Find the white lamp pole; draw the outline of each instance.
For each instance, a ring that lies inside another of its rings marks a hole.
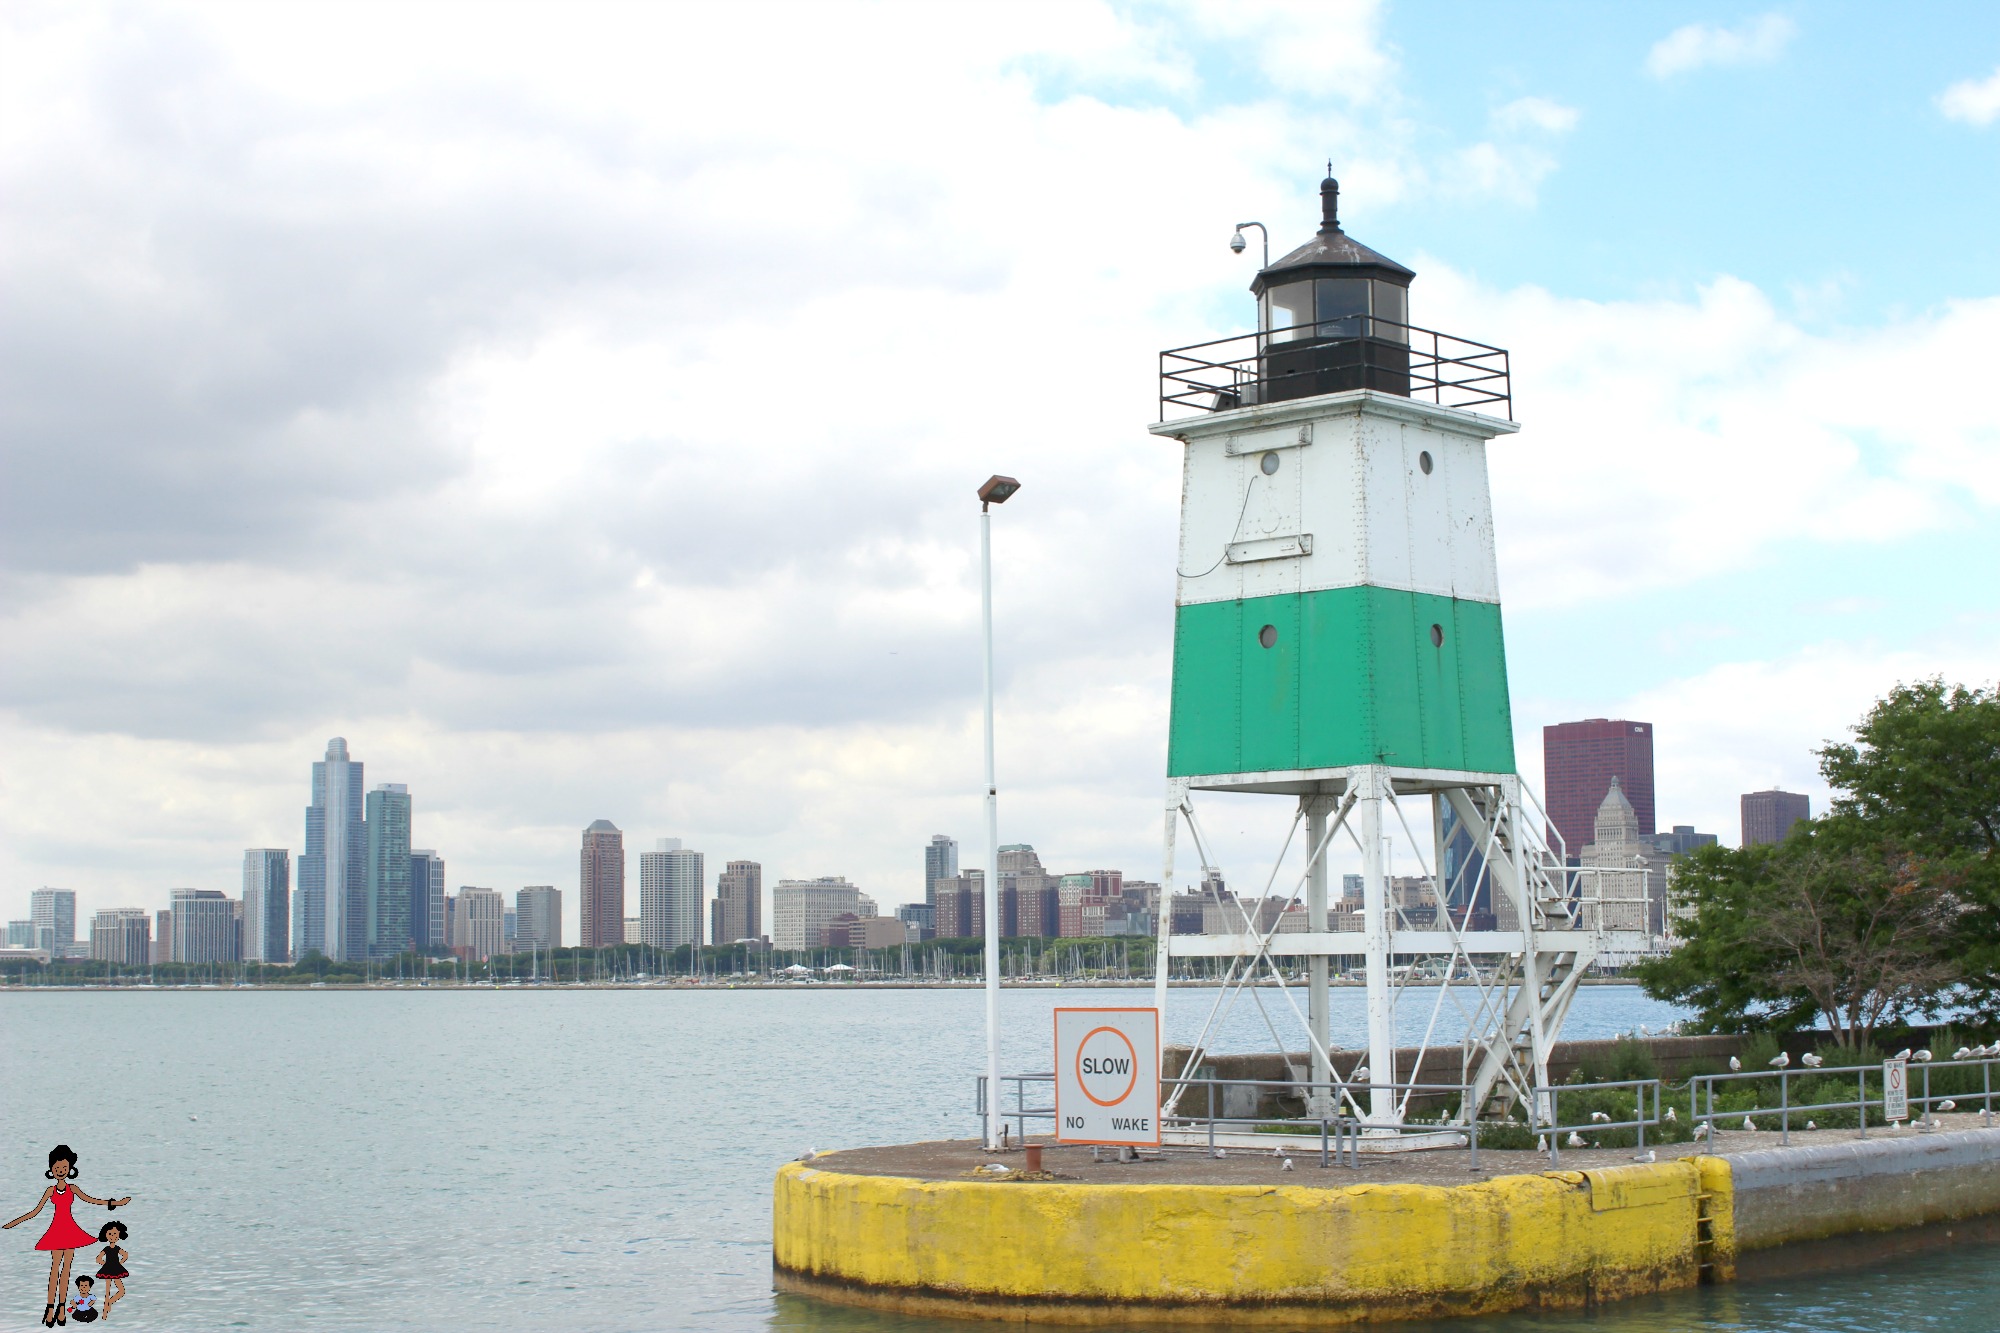
[[[984,744],[987,830],[989,855],[983,889],[986,1043],[986,1114],[983,1128],[986,1148],[994,1151],[999,1145],[999,1005],[1000,979],[997,793],[995,769],[993,655],[992,576],[990,529],[990,506],[1003,502],[1019,489],[1018,481],[995,474],[978,491],[981,502],[982,605],[984,652]]]

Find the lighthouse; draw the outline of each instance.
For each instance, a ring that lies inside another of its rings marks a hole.
[[[1564,853],[1516,770],[1488,466],[1488,444],[1514,434],[1509,355],[1504,349],[1415,325],[1412,290],[1417,274],[1345,233],[1331,175],[1321,183],[1321,226],[1309,240],[1255,274],[1253,332],[1160,353],[1160,437],[1180,442],[1183,470],[1167,765],[1166,886],[1183,830],[1195,843],[1204,872],[1218,869],[1202,835],[1194,793],[1228,791],[1284,798],[1294,806],[1293,832],[1271,862],[1268,896],[1255,906],[1218,904],[1227,935],[1175,936],[1163,907],[1159,924],[1157,1003],[1175,957],[1226,956],[1232,985],[1277,984],[1311,1047],[1310,1098],[1319,1115],[1352,1114],[1380,1128],[1401,1122],[1410,1068],[1396,1066],[1399,1008],[1419,975],[1442,1007],[1454,985],[1480,992],[1451,1036],[1453,1069],[1425,1060],[1422,1082],[1460,1082],[1474,1088],[1460,1113],[1530,1102],[1547,1080],[1548,1052],[1589,961],[1608,948],[1644,946],[1611,938],[1594,873],[1566,867]],[[1367,961],[1368,1047],[1366,1061],[1334,1058],[1329,1046],[1329,958]],[[1360,912],[1330,919],[1327,862],[1338,847],[1359,846]],[[1392,896],[1385,837],[1422,873]],[[1264,878],[1263,866],[1229,878],[1240,889]],[[1303,997],[1285,979],[1306,962]]]

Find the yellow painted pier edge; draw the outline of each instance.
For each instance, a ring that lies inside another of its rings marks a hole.
[[[774,1265],[779,1289],[912,1314],[986,1317],[1084,1325],[1144,1319],[1192,1324],[1289,1325],[1493,1313],[1523,1308],[1571,1308],[1730,1277],[1735,1257],[1728,1164],[1716,1157],[1597,1170],[1509,1176],[1454,1187],[1363,1183],[1342,1187],[938,1181],[841,1173],[795,1163],[781,1168],[774,1187]]]

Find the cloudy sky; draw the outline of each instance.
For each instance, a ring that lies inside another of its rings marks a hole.
[[[2000,329],[2000,9],[1939,3],[1908,25],[1867,4],[733,5],[0,6],[0,892],[12,917],[40,884],[76,888],[82,908],[163,904],[172,885],[237,889],[243,847],[302,845],[309,763],[339,734],[378,780],[410,784],[418,844],[441,850],[454,884],[575,886],[578,830],[597,817],[785,876],[846,873],[889,905],[921,894],[921,846],[934,831],[981,842],[976,483],[998,470],[1026,483],[996,521],[1003,839],[1035,842],[1053,867],[1157,875],[1178,478],[1176,446],[1150,438],[1156,351],[1246,328],[1253,258],[1226,249],[1234,222],[1263,219],[1282,251],[1311,233],[1324,161],[1334,160],[1351,234],[1417,269],[1412,319],[1512,349],[1520,433],[1491,450],[1519,753],[1537,782],[1544,723],[1608,714],[1657,724],[1660,817],[1736,838],[1738,793],[1774,783],[1819,793],[1810,752],[1899,679],[1993,680],[2000,667],[2000,413],[1991,364]],[[1237,801],[1211,817],[1226,869],[1248,878],[1283,812]]]

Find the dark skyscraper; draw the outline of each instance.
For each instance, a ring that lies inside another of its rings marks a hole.
[[[586,948],[612,947],[624,944],[625,859],[621,831],[608,820],[598,819],[583,832],[580,863],[580,946]]]
[[[1650,835],[1656,828],[1652,724],[1627,720],[1592,719],[1544,727],[1546,808],[1551,824],[1562,839],[1568,855],[1575,856],[1592,841],[1595,818],[1615,776],[1638,819],[1640,830]]]
[[[1810,804],[1808,795],[1772,790],[1743,794],[1740,798],[1742,847],[1782,843],[1794,823],[1810,818]]]
[[[244,911],[241,950],[242,960],[275,963],[290,962],[290,939],[291,878],[290,855],[288,849],[247,849],[244,855],[242,897]]]
[[[412,947],[411,798],[404,784],[381,784],[366,796],[366,836],[365,897],[367,956],[376,959],[391,958]]]
[[[434,850],[416,849],[411,852],[411,940],[419,953],[444,953],[447,947],[444,902],[446,892],[445,863]]]

